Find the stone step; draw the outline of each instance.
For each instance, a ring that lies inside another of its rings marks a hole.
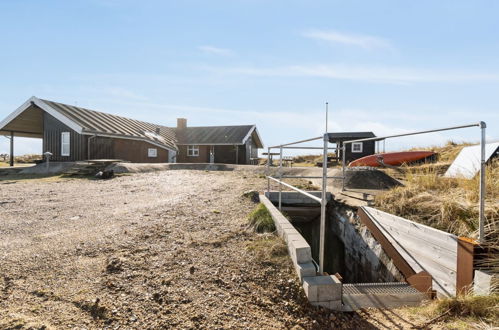
[[[382,308],[380,309],[395,308],[405,306],[417,306],[425,299],[425,295],[404,282],[390,282],[386,283],[365,283],[343,284],[342,300],[343,304],[343,311],[353,311],[364,308]]]

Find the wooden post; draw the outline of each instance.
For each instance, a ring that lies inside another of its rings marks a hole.
[[[9,160],[11,168],[13,165],[14,167],[14,133],[15,132],[11,131],[10,142],[10,160]]]
[[[235,145],[236,149],[236,164],[238,164],[238,149],[239,151],[238,145]]]

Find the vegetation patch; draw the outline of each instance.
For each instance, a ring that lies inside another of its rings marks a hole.
[[[470,180],[461,178],[446,178],[442,176],[442,163],[433,165],[429,164],[403,168],[402,180],[405,186],[397,187],[375,197],[375,206],[381,210],[461,236],[476,237],[478,226],[479,175]],[[499,221],[499,160],[495,160],[486,167],[486,205],[485,214],[487,221],[487,241],[499,242],[499,235],[497,225]]]
[[[482,319],[495,324],[499,324],[499,295],[497,294],[487,296],[466,296],[441,300],[437,301],[436,312],[443,313],[449,310],[449,315],[456,317],[469,317]]]
[[[259,203],[255,209],[250,213],[249,218],[249,224],[256,232],[260,233],[271,232],[275,231],[275,225],[272,217],[270,213],[263,203]]]
[[[287,247],[284,241],[280,238],[273,234],[263,234],[253,241],[249,243],[247,247],[249,251],[254,253],[258,262],[268,264],[283,265],[289,262],[288,258],[288,254]]]
[[[425,315],[430,319],[424,324],[420,328],[429,328],[433,325],[444,324],[446,328],[457,329],[469,329],[471,324],[478,328],[489,329],[499,324],[499,295],[496,294],[488,296],[474,296],[468,295],[450,298],[435,300],[424,306],[411,308],[412,313]]]

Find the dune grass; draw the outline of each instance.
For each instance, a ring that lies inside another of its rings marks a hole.
[[[263,203],[259,203],[255,209],[251,212],[248,219],[249,220],[249,224],[257,233],[272,232],[276,230],[275,225],[272,217],[267,209]]]
[[[402,179],[404,186],[397,187],[375,197],[376,207],[387,212],[461,236],[465,236],[473,238],[477,236],[478,223],[479,175],[470,180],[461,178],[446,178],[442,176],[441,164],[437,163],[402,168]],[[499,212],[499,160],[495,160],[488,165],[486,171],[486,208],[485,212],[489,238],[495,241],[499,239],[498,234]]]

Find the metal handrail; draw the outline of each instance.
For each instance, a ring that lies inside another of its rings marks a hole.
[[[345,159],[346,151],[346,145],[357,142],[384,140],[391,138],[409,136],[430,133],[466,128],[477,127],[481,128],[480,145],[481,152],[480,159],[480,165],[479,196],[479,232],[478,239],[481,244],[485,242],[484,232],[485,230],[485,193],[486,189],[485,174],[485,153],[486,137],[485,133],[486,127],[486,122],[480,121],[481,122],[466,125],[456,126],[422,131],[418,131],[381,137],[367,138],[354,140],[344,141],[342,148],[342,174],[345,178],[346,158]],[[343,180],[342,189],[344,192],[345,188],[345,180]]]
[[[467,125],[456,126],[438,129],[427,130],[425,131],[417,131],[413,132],[394,135],[380,137],[366,138],[354,140],[344,141],[343,144],[347,144],[357,142],[361,142],[375,140],[384,140],[388,138],[392,138],[399,137],[416,135],[430,133],[450,130],[466,128],[473,127],[481,127],[481,123],[484,123],[482,122],[478,122],[480,123],[476,123]]]
[[[267,147],[270,149],[274,149],[289,146],[302,143],[314,141],[322,139],[322,137],[314,137],[316,138],[312,138],[298,141],[285,144],[275,146]]]
[[[323,177],[321,176],[297,176],[287,175],[283,175],[282,178],[288,178],[305,179],[323,179]],[[327,179],[342,179],[345,177],[341,176],[328,176]]]
[[[321,203],[321,198],[319,198],[305,191],[291,185],[271,176],[267,176],[267,178],[277,182],[302,194],[320,203]]]

